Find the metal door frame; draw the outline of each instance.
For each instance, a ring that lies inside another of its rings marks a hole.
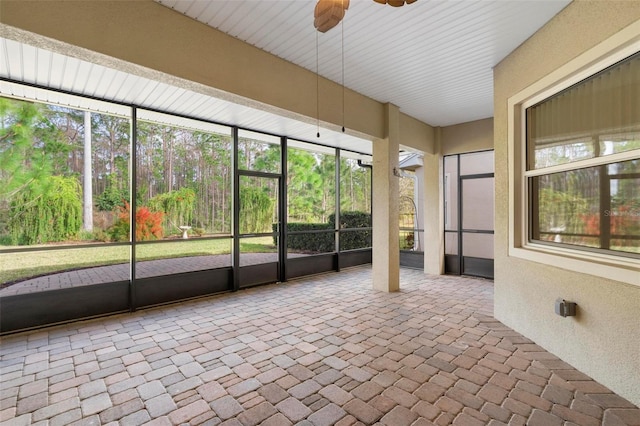
[[[273,265],[269,263],[240,267],[240,238],[277,235],[277,241],[278,259],[276,263],[276,282],[286,282],[286,251],[284,247],[286,239],[286,192],[284,187],[286,175],[287,147],[287,137],[280,137],[280,173],[275,173],[245,170],[239,170],[238,165],[239,140],[238,133],[238,128],[234,126],[232,136],[234,145],[232,158],[233,168],[233,220],[232,279],[232,292],[249,286],[270,283],[274,281],[267,275],[269,266],[259,266],[263,265]],[[240,184],[241,176],[246,176],[270,179],[277,179],[277,203],[276,207],[278,219],[278,228],[275,233],[241,234],[240,229]],[[247,273],[252,273],[256,276],[266,275],[267,280],[255,279],[246,284],[242,282],[242,268]]]
[[[480,273],[469,271],[465,267],[465,257],[463,254],[463,234],[468,233],[486,234],[495,235],[495,229],[491,230],[463,229],[463,180],[495,178],[495,173],[484,173],[465,175],[461,175],[460,166],[460,157],[466,154],[473,154],[481,152],[496,152],[493,150],[485,150],[466,153],[448,155],[447,157],[455,156],[457,165],[456,170],[457,174],[456,178],[457,184],[457,230],[443,230],[444,234],[451,233],[457,234],[457,255],[444,255],[445,261],[444,268],[445,272],[450,274],[475,276],[493,279],[494,277],[493,265],[494,259],[484,259],[468,257],[467,262],[476,263],[476,267],[480,269]],[[446,216],[445,204],[443,201],[443,211]],[[443,181],[446,175],[443,166]],[[495,202],[495,192],[493,201]],[[447,195],[445,191],[444,196]]]

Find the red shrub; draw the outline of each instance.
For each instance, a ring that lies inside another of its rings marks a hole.
[[[137,208],[136,214],[136,241],[141,241],[157,239],[161,239],[163,235],[162,220],[163,222],[164,212],[152,212],[145,206]],[[130,215],[130,205],[126,201],[124,207],[118,207],[117,220],[111,229],[110,234],[115,241],[124,241],[129,239]]]

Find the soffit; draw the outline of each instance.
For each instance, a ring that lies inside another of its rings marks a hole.
[[[342,23],[322,35],[313,28],[314,0],[235,0],[231,1],[173,0],[154,0],[159,3],[270,53],[312,71],[341,84],[344,66],[344,84],[349,88],[383,103],[389,102],[398,106],[402,112],[433,126],[446,126],[493,116],[493,67],[568,4],[571,0],[508,0],[489,1],[467,0],[457,1],[423,0],[398,8],[382,5],[370,0],[352,0]],[[342,58],[342,41],[344,41],[344,64]],[[316,36],[318,45],[316,62]]]

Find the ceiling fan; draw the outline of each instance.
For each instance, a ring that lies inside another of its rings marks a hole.
[[[314,27],[320,32],[324,33],[334,27],[343,19],[347,9],[348,9],[350,0],[318,0],[314,12]],[[381,4],[387,4],[394,7],[399,7],[404,5],[413,3],[418,0],[372,0]]]

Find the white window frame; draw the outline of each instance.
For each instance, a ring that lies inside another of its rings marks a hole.
[[[526,154],[526,109],[640,51],[640,21],[627,27],[516,94],[508,99],[508,127],[509,203],[509,256],[545,264],[572,271],[579,272],[623,282],[640,287],[640,259],[628,257],[602,252],[593,252],[538,243],[529,240],[529,202],[527,181],[529,177],[570,170],[580,167],[588,167],[623,161],[640,157],[640,150],[634,150],[596,158],[587,159],[541,169],[527,171]]]

